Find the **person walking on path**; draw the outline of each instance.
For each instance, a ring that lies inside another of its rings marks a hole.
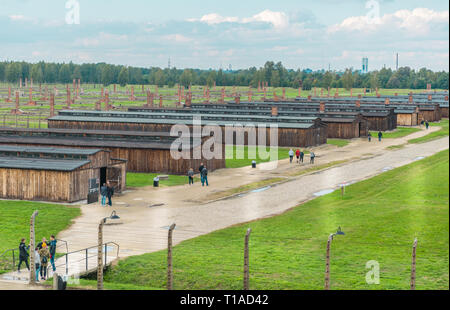
[[[56,270],[55,264],[56,246],[57,240],[56,240],[54,235],[51,235],[50,240],[49,250],[50,256],[50,261],[52,268],[53,272],[57,271]]]
[[[382,140],[383,135],[381,131],[379,131],[378,135],[378,139],[380,143]]]
[[[199,169],[199,171],[200,175],[204,167],[204,165],[205,164],[201,163]]]
[[[111,199],[114,194],[114,188],[110,183],[108,180],[107,185],[107,189],[108,205],[111,206],[112,206],[112,199]]]
[[[29,250],[29,246],[26,246],[25,241],[27,239],[23,238],[22,237],[19,247],[19,256],[18,271],[20,274],[20,269],[22,262],[24,262],[28,270],[30,270],[28,260],[29,255],[28,250]]]
[[[304,153],[302,150],[300,153],[300,162],[303,163],[304,159]]]
[[[310,154],[310,163],[313,164],[314,164],[315,156],[316,156],[314,152],[311,151]]]
[[[188,172],[189,184],[189,185],[193,185],[194,183],[194,172],[192,168],[190,168]]]
[[[46,280],[47,276],[47,270],[48,262],[50,257],[50,253],[46,243],[44,243],[43,242],[42,247],[39,251],[41,267],[40,273],[41,277],[42,280]]]
[[[429,128],[429,122],[427,121],[426,120],[425,124],[427,131]]]
[[[40,259],[39,250],[36,246],[35,251],[35,262],[34,260],[35,266],[35,274],[36,282],[39,282],[40,266]]]
[[[372,136],[370,132],[369,131],[368,137],[368,141],[371,142]]]
[[[206,186],[209,186],[208,181],[207,174],[208,176],[208,171],[206,167],[207,166],[204,166],[201,172],[201,176],[202,184],[203,187],[206,182]]]
[[[290,148],[289,153],[290,163],[292,163],[294,155],[294,151],[291,149]]]
[[[107,189],[106,183],[103,183],[103,184],[100,189],[101,199],[101,205],[104,206],[106,205]]]
[[[420,123],[420,127],[424,125],[424,121],[423,119]]]
[[[297,148],[296,153],[297,163],[299,163],[300,154],[300,150],[298,149]]]

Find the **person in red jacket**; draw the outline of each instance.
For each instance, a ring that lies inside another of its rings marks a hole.
[[[297,148],[296,153],[297,163],[299,163],[300,155],[300,150],[298,149]]]

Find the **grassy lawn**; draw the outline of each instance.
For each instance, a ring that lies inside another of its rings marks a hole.
[[[29,229],[30,217],[35,210],[39,211],[36,221],[36,239],[41,240],[43,236],[49,239],[51,234],[57,235],[57,233],[67,228],[71,223],[74,218],[80,215],[80,209],[77,207],[54,204],[49,204],[33,202],[15,201],[0,200],[0,255],[8,249],[14,248],[18,248],[21,238],[26,238],[26,242],[29,243]],[[2,272],[0,263],[0,273]]]
[[[256,157],[249,156],[249,146],[236,146],[226,145],[226,168],[238,168],[247,166],[251,166],[252,161],[254,160],[258,163],[256,164],[275,160],[279,160],[289,158],[289,154],[288,153],[290,149],[281,147],[275,148],[275,153],[277,154],[277,158],[266,158],[262,159],[259,154],[260,148],[262,152],[265,149],[261,147],[255,148],[256,152]],[[238,152],[243,152],[243,159],[238,159]],[[268,146],[265,151],[269,152],[270,148]],[[293,149],[295,153],[296,149]]]
[[[327,144],[334,145],[339,147],[343,147],[349,144],[349,141],[344,139],[327,139]]]
[[[133,173],[127,172],[127,187],[144,187],[153,185],[153,179],[157,176],[162,174],[160,173]],[[188,184],[188,176],[173,175],[169,175],[169,180],[160,180],[159,185],[160,187],[175,186],[181,185]],[[197,182],[201,179],[198,177],[194,177],[194,182]]]
[[[331,289],[409,289],[412,241],[418,237],[417,260],[417,289],[449,289],[449,154],[448,150],[429,158],[384,173],[371,179],[347,187],[346,194],[342,199],[339,191],[313,200],[278,216],[235,226],[186,241],[174,247],[174,289],[242,289],[243,249],[244,234],[247,228],[253,228],[250,240],[250,289],[322,289],[324,280],[326,241],[329,235],[341,226],[346,235],[336,237],[332,243],[331,258]],[[127,258],[105,275],[105,281],[151,287],[164,288],[166,283],[166,251]],[[380,285],[368,285],[364,279],[368,271],[365,267],[369,260],[377,260],[380,265]]]
[[[438,131],[434,132],[422,137],[414,139],[409,140],[408,143],[422,143],[427,142],[431,140],[438,139],[447,136],[449,136],[449,119],[442,119],[440,122],[436,123],[431,123],[430,126],[434,126],[443,127]]]
[[[386,132],[382,132],[383,136],[383,138],[389,139],[394,138],[400,138],[411,134],[420,131],[420,129],[418,128],[404,127],[398,127],[395,130]],[[378,132],[376,131],[372,131],[370,132],[371,134],[373,139],[378,139]]]

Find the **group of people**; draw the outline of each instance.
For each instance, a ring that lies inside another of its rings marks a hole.
[[[205,164],[201,163],[199,168],[198,170],[200,174],[202,186],[209,186],[208,179],[208,170]],[[194,183],[194,172],[193,168],[190,168],[188,172],[189,185],[193,185]]]
[[[101,205],[104,206],[106,205],[106,198],[108,198],[108,205],[111,206],[112,206],[112,197],[114,194],[114,188],[110,183],[108,180],[105,184],[104,182],[100,189],[100,193],[102,197],[101,200]]]
[[[304,157],[305,153],[302,151],[298,149],[294,152],[291,148],[289,151],[290,164],[291,162],[292,164],[294,157],[294,153],[297,159],[297,163],[303,163],[304,161]],[[316,156],[314,152],[312,150],[310,153],[310,163],[313,164]]]
[[[422,120],[420,124],[422,126],[425,124],[427,131],[429,128],[429,122],[427,121]]]
[[[54,235],[51,235],[49,242],[45,237],[39,242],[34,250],[35,257],[34,258],[34,262],[29,262],[35,264],[36,274],[35,272],[36,281],[39,282],[39,274],[42,281],[47,279],[47,268],[49,263],[51,264],[53,272],[57,271],[56,270],[55,262],[56,248],[57,241]],[[26,263],[25,264],[28,270],[30,270],[29,263],[28,264],[29,257],[29,253],[30,245],[27,246],[25,242],[26,238],[22,238],[19,247],[19,257],[18,270],[19,274],[22,263]]]
[[[380,143],[382,140],[383,135],[381,131],[379,131],[378,134],[378,139]],[[372,136],[370,132],[368,134],[368,141],[371,142],[372,138]]]

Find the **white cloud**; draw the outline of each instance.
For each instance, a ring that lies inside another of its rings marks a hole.
[[[211,13],[203,16],[199,19],[193,18],[186,20],[192,22],[201,22],[205,23],[209,25],[218,24],[228,22],[237,23],[241,23],[245,24],[247,23],[262,22],[271,24],[275,28],[286,28],[289,24],[289,18],[286,13],[282,12],[277,12],[269,10],[265,10],[251,17],[244,18],[240,19],[237,17],[225,17],[220,15],[216,13]]]
[[[371,19],[366,16],[357,16],[346,18],[339,24],[332,25],[328,29],[328,33],[345,32],[357,32],[361,31],[366,32],[374,32],[380,30],[388,30],[391,32],[396,30],[405,30],[410,36],[419,35],[425,35],[431,32],[431,26],[438,24],[449,24],[449,10],[440,12],[425,8],[416,8],[412,10],[401,10],[397,11],[392,14],[387,14],[375,19]]]
[[[191,42],[192,40],[192,39],[185,36],[181,34],[170,34],[172,35],[168,35],[164,36],[164,39],[170,41],[180,43],[184,43]]]
[[[23,15],[10,15],[9,18],[14,21],[19,21],[26,20],[26,17]]]

